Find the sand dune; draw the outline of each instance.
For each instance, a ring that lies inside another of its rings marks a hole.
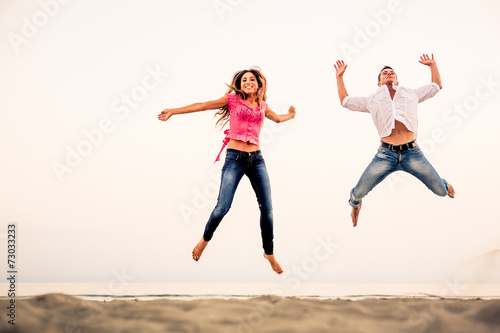
[[[5,333],[15,332],[26,333],[56,333],[169,332],[236,332],[297,332],[388,333],[433,332],[473,333],[481,332],[496,333],[500,332],[500,300],[481,300],[402,298],[351,300],[328,300],[287,298],[272,296],[264,296],[248,299],[226,299],[178,300],[163,299],[143,301],[131,300],[118,300],[107,302],[85,300],[63,294],[48,294],[16,301],[16,326],[11,325],[6,321],[10,318],[4,314],[0,323],[0,332]],[[1,299],[0,306],[7,314],[8,299]]]

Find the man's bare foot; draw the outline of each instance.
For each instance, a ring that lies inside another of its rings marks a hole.
[[[279,274],[283,273],[283,271],[279,264],[276,260],[273,254],[269,255],[268,255],[264,253],[264,257],[269,261],[271,265],[273,270],[277,273]]]
[[[361,210],[362,204],[362,202],[360,206],[355,208],[353,207],[351,212],[351,216],[353,224],[353,227],[356,227],[357,225],[358,218],[360,210]]]
[[[455,196],[455,191],[452,185],[450,184],[448,184],[448,191],[447,195],[451,198],[454,198]]]
[[[197,244],[194,248],[192,252],[192,256],[195,261],[198,261],[200,258],[205,248],[208,244],[209,243],[202,238]]]

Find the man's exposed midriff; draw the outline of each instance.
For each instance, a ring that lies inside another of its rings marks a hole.
[[[407,128],[404,124],[396,120],[395,121],[395,128],[393,129],[392,130],[390,135],[382,138],[380,140],[394,145],[400,145],[411,141],[415,139],[415,134],[409,130]]]

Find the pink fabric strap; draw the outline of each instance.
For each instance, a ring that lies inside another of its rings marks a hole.
[[[229,134],[229,129],[228,129],[224,131],[224,134],[226,134],[225,138],[223,140],[223,145],[221,149],[214,162],[215,163],[220,160],[220,156],[222,152],[227,145],[230,139],[228,136]]]

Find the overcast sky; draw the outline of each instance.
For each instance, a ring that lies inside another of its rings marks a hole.
[[[211,282],[278,283],[295,279],[315,283],[359,282],[440,283],[448,276],[476,282],[500,282],[498,264],[500,226],[497,212],[500,156],[497,152],[500,92],[499,2],[491,0],[480,0],[457,6],[455,1],[408,0],[318,1],[213,0],[179,1],[117,1],[94,2],[75,0],[7,1],[0,1],[0,91],[0,225],[4,250],[8,223],[17,222],[20,282],[107,282],[116,271],[125,271],[137,282]],[[214,127],[213,111],[174,117],[165,123],[157,120],[157,114],[164,109],[220,98],[235,71],[257,65],[268,78],[268,106],[283,114],[294,104],[298,114],[292,121],[277,125],[267,120],[261,133],[261,146],[271,180],[275,230],[275,254],[286,275],[276,276],[262,256],[257,200],[246,177],[240,183],[232,207],[199,262],[191,260],[191,250],[200,238],[206,222],[216,202],[222,161],[213,165],[224,135]],[[383,65],[392,65],[401,85],[415,88],[430,83],[430,69],[417,61],[422,53],[435,53],[444,88],[435,97],[419,105],[419,142],[436,170],[456,188],[456,199],[437,197],[414,177],[396,173],[374,189],[365,199],[357,228],[352,227],[348,194],[377,150],[379,139],[370,115],[342,109],[338,99],[333,65],[338,58],[349,63],[344,79],[351,96],[368,96],[377,88],[377,74]]]

